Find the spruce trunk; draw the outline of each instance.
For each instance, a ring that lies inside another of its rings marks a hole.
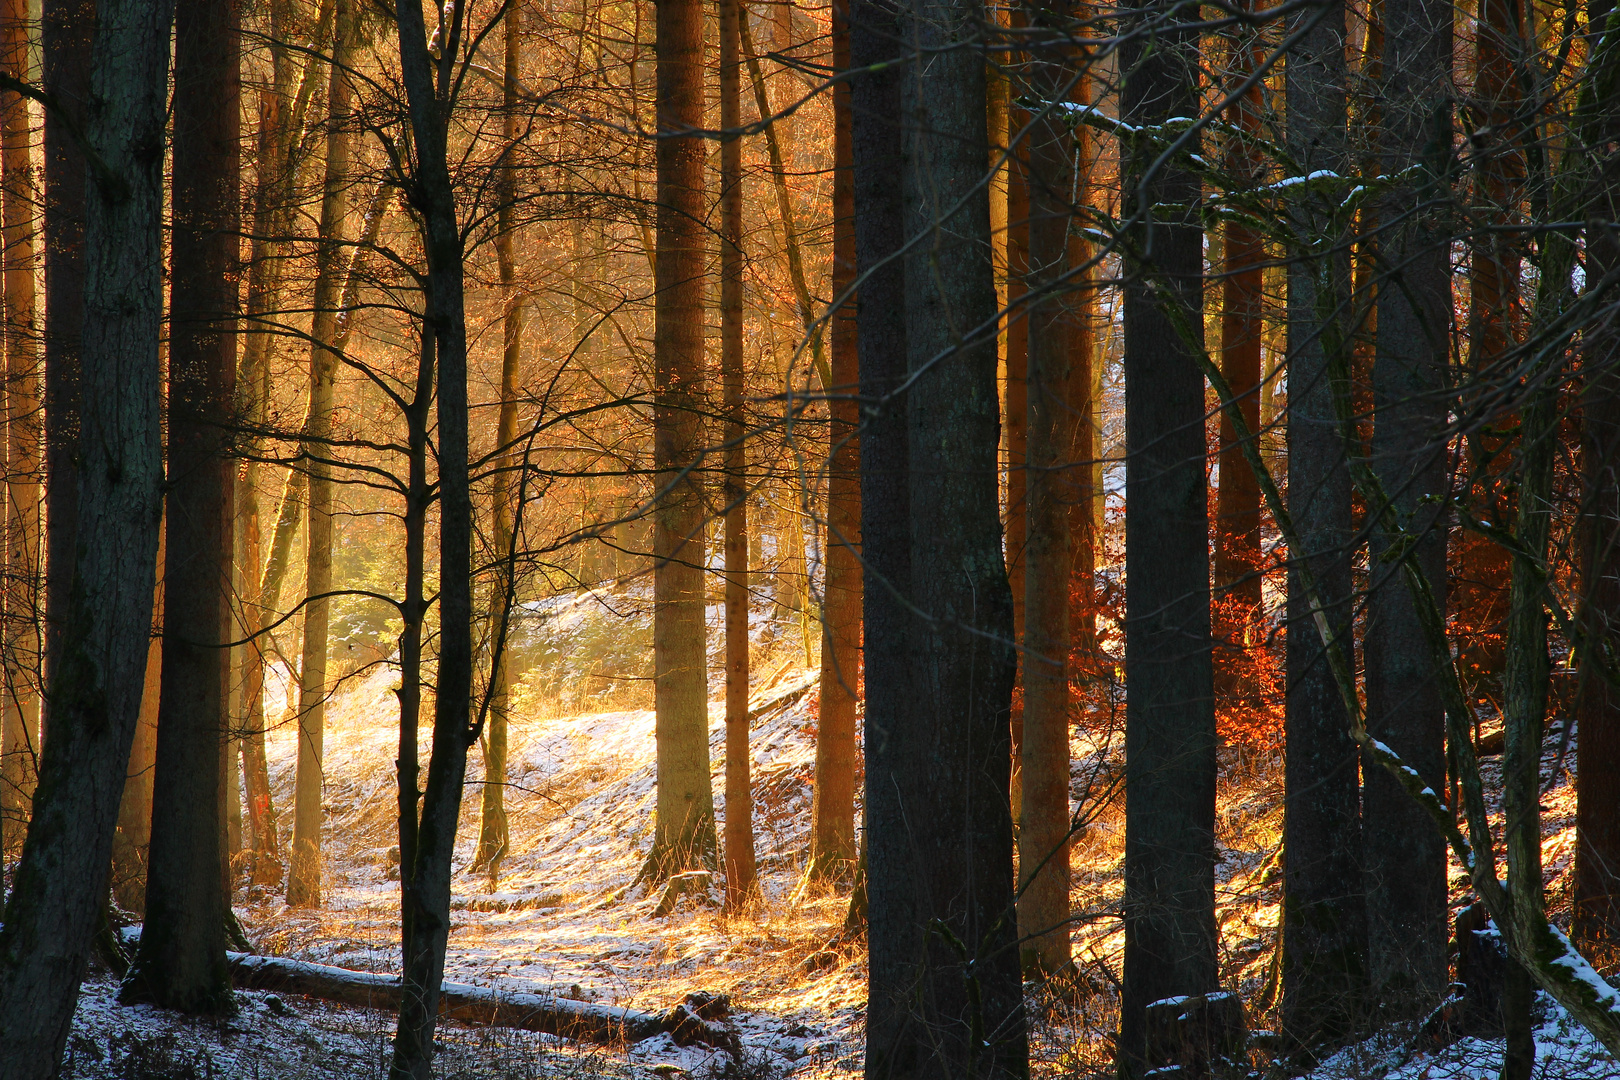
[[[230,430],[221,423],[234,407],[237,300],[239,148],[238,8],[234,0],[180,0],[176,14],[172,276],[168,411],[168,490],[165,523],[164,626],[151,837],[143,934],[120,999],[147,1002],[189,1013],[228,1014],[236,1011],[226,959],[226,920],[230,910],[221,791],[229,732],[230,589],[234,548]]]
[[[1204,993],[1216,989],[1215,842],[1216,743],[1210,639],[1209,538],[1205,476],[1204,385],[1195,361],[1202,353],[1202,230],[1196,216],[1160,210],[1157,204],[1196,205],[1200,187],[1197,178],[1172,162],[1146,175],[1158,152],[1155,141],[1122,139],[1121,156],[1135,249],[1150,253],[1129,266],[1124,293],[1124,364],[1126,407],[1126,834],[1123,902],[1125,930],[1119,1066],[1122,1078],[1139,1078],[1146,1070],[1146,1009],[1150,1003],[1172,996]],[[1136,126],[1198,113],[1197,31],[1177,22],[1168,5],[1154,4],[1141,18],[1169,21],[1150,51],[1139,36],[1130,37],[1123,56],[1122,118]]]
[[[162,333],[163,158],[151,150],[163,143],[172,8],[161,2],[101,0],[86,112],[85,156],[97,164],[87,181],[83,260],[83,319],[79,353],[83,406],[79,415],[79,534],[58,662],[52,673],[52,733],[44,749],[30,827],[0,930],[0,1074],[11,1080],[48,1080],[59,1067],[94,934],[103,912],[117,809],[138,713],[151,616],[163,473],[160,437],[159,341]]]

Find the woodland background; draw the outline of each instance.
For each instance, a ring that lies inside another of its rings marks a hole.
[[[1549,1022],[1620,1053],[1620,769],[1620,382],[1614,329],[1620,16],[1603,1],[1048,4],[470,0],[425,11],[419,1],[8,0],[0,8],[0,157],[6,440],[0,843],[10,888],[0,940],[0,1073],[30,1079],[72,1068],[81,984],[97,1017],[116,1007],[86,965],[112,969],[118,1001],[212,1017],[238,1014],[259,953],[349,926],[331,893],[374,871],[388,896],[392,1076],[431,1076],[458,911],[561,910],[651,921],[713,903],[713,928],[738,940],[805,913],[778,979],[831,968],[866,992],[854,1022],[868,1076],[1304,1073],[1372,1037],[1431,1053],[1486,1035],[1504,1078],[1531,1077]],[[749,1060],[714,1008],[692,999],[645,1031],[725,1048],[734,1072]],[[553,1032],[642,1031],[575,983],[547,998]],[[541,837],[597,872],[547,895]],[[357,974],[292,966],[289,987],[373,985]],[[613,836],[554,830],[588,804]]]

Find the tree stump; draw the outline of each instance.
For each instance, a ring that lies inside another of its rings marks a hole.
[[[1240,998],[1231,993],[1213,992],[1208,994],[1168,998],[1149,1004],[1146,1011],[1146,1056],[1148,1068],[1155,1080],[1209,1080],[1232,1073],[1246,1073],[1246,1023]]]
[[[1473,1034],[1501,1036],[1502,1032],[1501,1002],[1509,960],[1500,933],[1491,921],[1483,905],[1477,903],[1461,911],[1456,919],[1457,975],[1462,991],[1464,1029]]]
[[[673,913],[681,896],[688,895],[700,898],[703,902],[707,902],[713,876],[706,870],[682,872],[671,876],[659,901],[652,913],[652,917],[664,917]]]

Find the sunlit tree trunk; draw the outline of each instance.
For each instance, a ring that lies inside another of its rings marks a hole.
[[[1127,452],[1125,673],[1127,688],[1123,994],[1119,1051],[1121,1077],[1140,1077],[1145,1069],[1145,1009],[1165,997],[1213,991],[1217,980],[1214,905],[1216,746],[1210,647],[1209,540],[1204,464],[1204,386],[1193,355],[1202,348],[1202,230],[1195,217],[1167,215],[1153,203],[1195,204],[1200,190],[1195,175],[1168,163],[1144,181],[1145,169],[1158,155],[1157,143],[1145,140],[1121,147],[1125,211],[1152,224],[1136,226],[1135,244],[1152,256],[1130,268],[1124,291],[1124,358]],[[1176,20],[1168,5],[1154,4],[1142,18],[1172,20],[1148,49],[1145,37],[1131,36],[1123,54],[1122,118],[1138,127],[1198,113],[1197,31]]]
[[[258,462],[249,460],[237,485],[237,534],[241,548],[240,572],[243,580],[240,637],[251,640],[238,650],[243,732],[241,747],[248,826],[253,849],[252,874],[256,884],[278,884],[281,876],[279,840],[269,779],[265,739],[264,686],[266,655],[261,633],[275,602],[263,599],[264,552],[260,510],[260,488],[268,474]],[[259,93],[255,189],[252,201],[252,241],[245,310],[250,320],[269,315],[278,305],[273,296],[279,275],[269,237],[279,223],[286,185],[280,173],[290,166],[286,149],[296,69],[286,44],[292,12],[290,0],[274,0],[269,5],[272,82]],[[264,425],[270,388],[268,356],[271,336],[251,321],[244,326],[244,343],[238,379],[238,401],[249,426]]]
[[[3,643],[4,696],[0,708],[0,860],[18,851],[34,786],[39,736],[39,700],[40,470],[41,422],[36,308],[33,169],[28,104],[19,94],[0,94],[0,162],[4,186],[0,228],[4,241],[4,283],[7,452],[5,580]],[[28,13],[26,0],[6,0],[0,7],[0,67],[17,74],[28,71]]]
[[[51,732],[43,751],[31,825],[0,929],[0,1074],[11,1080],[47,1080],[58,1071],[97,922],[104,909],[116,814],[138,713],[149,634],[163,476],[159,416],[159,341],[162,331],[163,156],[152,152],[164,139],[171,8],[143,0],[101,0],[84,129],[87,154],[99,163],[98,176],[86,185],[80,351],[79,536],[58,661],[53,671]]]
[[[1213,548],[1213,575],[1217,607],[1215,674],[1218,698],[1248,711],[1258,707],[1252,678],[1246,678],[1241,656],[1260,610],[1262,586],[1259,486],[1245,459],[1230,419],[1223,413],[1219,423],[1219,478]],[[1230,219],[1225,223],[1220,305],[1220,362],[1222,374],[1239,402],[1250,431],[1258,430],[1261,365],[1264,249],[1260,235],[1246,222]],[[1223,139],[1223,168],[1241,185],[1256,186],[1264,182],[1264,159],[1250,139],[1260,136],[1263,104],[1259,84],[1231,105],[1225,119],[1241,136],[1228,130]],[[1230,39],[1232,80],[1247,78],[1260,58],[1259,49],[1240,29]]]
[[[1303,234],[1289,252],[1287,316],[1289,400],[1287,431],[1289,508],[1303,550],[1288,552],[1297,563],[1290,576],[1286,657],[1285,873],[1282,924],[1282,1031],[1290,1051],[1309,1052],[1350,1034],[1363,1015],[1367,949],[1364,897],[1360,888],[1361,832],[1357,754],[1349,733],[1350,721],[1312,619],[1300,563],[1309,568],[1338,640],[1350,642],[1353,538],[1346,433],[1340,426],[1335,395],[1350,392],[1342,382],[1348,344],[1343,338],[1349,267],[1328,215],[1333,209],[1306,195],[1293,213]],[[1295,19],[1315,24],[1298,43],[1286,71],[1287,145],[1301,171],[1342,171],[1347,160],[1343,4],[1336,1],[1325,11],[1301,12]],[[1229,466],[1254,476],[1242,458]],[[1223,499],[1229,468],[1223,457]]]
[[[1445,522],[1434,498],[1446,495],[1446,388],[1451,310],[1448,240],[1413,209],[1435,193],[1440,168],[1433,147],[1450,145],[1449,109],[1452,29],[1452,8],[1435,0],[1385,0],[1383,109],[1379,171],[1392,177],[1411,165],[1423,166],[1418,180],[1392,188],[1380,204],[1382,266],[1390,268],[1378,286],[1376,354],[1373,381],[1375,420],[1371,463],[1404,528],[1419,539],[1417,558],[1443,610],[1445,602]],[[1444,842],[1421,809],[1383,768],[1368,768],[1363,797],[1371,989],[1394,1013],[1425,1009],[1443,992],[1448,978],[1448,917]],[[1444,719],[1436,672],[1399,565],[1380,559],[1394,539],[1380,531],[1373,535],[1365,662],[1369,733],[1393,749],[1438,792],[1445,786]]]
[[[1028,375],[1030,326],[1027,309],[1023,306],[1030,259],[1030,198],[1028,182],[1028,144],[1013,146],[1007,163],[1006,286],[1008,315],[1005,320],[1005,370],[1002,391],[1002,439],[1005,474],[1005,560],[1013,603],[1014,641],[1024,642],[1026,581]],[[1023,810],[1021,767],[1025,696],[1016,694],[1010,720],[1011,765],[1010,800],[1015,823]],[[1028,114],[1009,101],[1006,123],[1008,136],[1027,121]],[[1017,655],[1019,685],[1023,685],[1025,656],[1022,649]],[[1022,25],[1025,16],[1017,5],[1010,15],[1015,25]]]
[[[901,100],[903,162],[900,180],[907,241],[905,306],[909,388],[908,414],[912,600],[922,614],[908,633],[914,724],[898,751],[910,757],[901,806],[912,851],[914,1024],[918,1074],[1005,1077],[1028,1075],[1027,1040],[1014,924],[1013,837],[1009,800],[1011,695],[1016,674],[1011,596],[1005,569],[998,483],[999,407],[996,383],[996,305],[985,174],[988,155],[981,7],[956,0],[915,0],[907,39],[930,57],[905,71]]]
[[[857,394],[860,380],[855,304],[852,299],[832,314],[830,335],[829,454],[820,690],[810,872],[823,880],[848,880],[857,856],[855,836],[856,713],[861,639],[860,503]],[[854,280],[853,192],[850,165],[849,91],[846,83],[834,90],[833,258],[831,291],[835,301]],[[848,66],[848,41],[843,4],[834,7],[834,66],[842,70]]]
[[[502,380],[496,444],[501,448],[501,468],[494,486],[493,557],[498,567],[490,616],[496,620],[513,591],[516,476],[524,457],[516,446],[523,303],[517,288],[514,250],[516,172],[509,159],[501,169],[496,252],[504,299]],[[504,797],[508,746],[508,707],[510,692],[510,670],[504,645],[491,672],[490,698],[483,740],[485,775],[482,789],[480,829],[473,867],[488,867],[493,881],[510,843]],[[508,146],[515,146],[520,133],[518,83],[520,75],[519,9],[516,4],[508,8],[503,20],[505,74],[503,136]]]
[[[721,254],[721,373],[726,417],[724,519],[726,717],[725,721],[725,795],[724,864],[727,909],[738,910],[757,894],[753,828],[748,707],[750,668],[748,624],[749,576],[748,490],[745,448],[743,346],[743,206],[740,137],[726,138],[720,147]],[[734,133],[741,123],[741,89],[740,20],[748,17],[739,0],[721,0],[719,14],[719,66],[721,128]]]
[[[173,241],[167,444],[169,479],[165,523],[164,626],[151,837],[143,935],[120,997],[190,1013],[230,1014],[236,1010],[226,958],[226,919],[231,905],[224,873],[226,825],[220,818],[228,736],[229,641],[233,506],[229,432],[222,422],[234,405],[239,227],[240,143],[239,9],[234,0],[181,0],[176,9],[173,114]]]
[[[320,220],[309,371],[309,402],[302,446],[308,478],[308,508],[306,526],[306,603],[298,701],[299,729],[293,836],[287,898],[292,906],[315,906],[321,903],[321,814],[328,633],[331,581],[332,516],[331,421],[338,357],[332,350],[335,341],[342,286],[341,274],[350,148],[347,128],[353,93],[344,69],[359,22],[351,0],[339,0],[329,83],[325,178]]]
[[[704,176],[705,143],[678,133],[703,127],[703,15],[697,0],[664,0],[656,7],[657,67],[657,250],[655,280],[654,464],[659,494],[654,523],[654,631],[657,764],[656,833],[643,875],[655,879],[713,857],[716,841],[709,765],[704,614],[704,509],[698,478],[690,470],[703,443],[700,414],[704,391],[702,314],[706,260]]]
[[[1482,394],[1465,396],[1464,407],[1478,404],[1517,336],[1520,270],[1519,239],[1503,229],[1515,219],[1523,181],[1522,161],[1515,150],[1517,99],[1513,57],[1522,46],[1514,18],[1519,6],[1509,0],[1479,0],[1474,38],[1475,70],[1474,98],[1483,129],[1491,132],[1477,143],[1473,207],[1477,230],[1470,239],[1468,322],[1464,348],[1469,381],[1477,384]],[[1511,562],[1508,550],[1470,530],[1459,529],[1451,539],[1454,547],[1451,603],[1464,673],[1479,695],[1500,698]],[[1508,529],[1514,507],[1508,450],[1514,415],[1476,415],[1466,437],[1466,458],[1472,490],[1464,492],[1474,516]]]
[[[1089,388],[1089,360],[1078,337],[1078,291],[1066,280],[1076,185],[1075,151],[1066,115],[1049,106],[1035,115],[1028,141],[1028,289],[1037,296],[1027,314],[1027,439],[1025,507],[1022,741],[1019,748],[1021,783],[1018,922],[1022,968],[1037,977],[1065,971],[1071,965],[1069,911],[1070,860],[1069,847],[1071,585],[1075,548],[1072,511],[1090,479],[1074,468],[1079,413],[1074,407],[1076,387]],[[1033,95],[1048,102],[1071,97],[1066,39],[1069,6],[1031,7],[1028,18],[1028,84]]]

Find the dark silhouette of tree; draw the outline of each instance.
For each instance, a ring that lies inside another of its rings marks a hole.
[[[1119,1053],[1121,1076],[1137,1077],[1145,1070],[1145,1007],[1168,996],[1203,993],[1215,988],[1214,837],[1216,758],[1209,605],[1209,534],[1205,483],[1203,381],[1194,359],[1202,350],[1202,231],[1193,213],[1162,209],[1155,204],[1189,207],[1199,198],[1199,180],[1177,161],[1158,162],[1160,143],[1122,138],[1123,205],[1132,216],[1124,296],[1124,371],[1126,383],[1126,838],[1124,898],[1125,941]],[[1139,128],[1198,114],[1197,34],[1171,4],[1154,4],[1128,23],[1122,57],[1121,119]]]
[[[98,919],[105,902],[116,813],[138,712],[149,632],[161,503],[162,463],[159,420],[159,351],[162,311],[162,154],[153,151],[163,143],[172,6],[159,0],[102,0],[87,95],[71,105],[84,118],[86,165],[82,332],[79,341],[81,399],[77,448],[81,473],[73,576],[52,679],[50,734],[43,751],[32,820],[0,930],[0,1071],[10,1080],[45,1080],[57,1073]]]
[[[177,5],[173,116],[173,220],[165,530],[164,615],[151,837],[143,934],[121,997],[194,1013],[230,1014],[236,1011],[225,954],[230,902],[222,785],[230,768],[228,702],[231,572],[234,513],[230,428],[224,421],[233,413],[237,338],[240,157],[239,9],[234,0],[183,0]]]

